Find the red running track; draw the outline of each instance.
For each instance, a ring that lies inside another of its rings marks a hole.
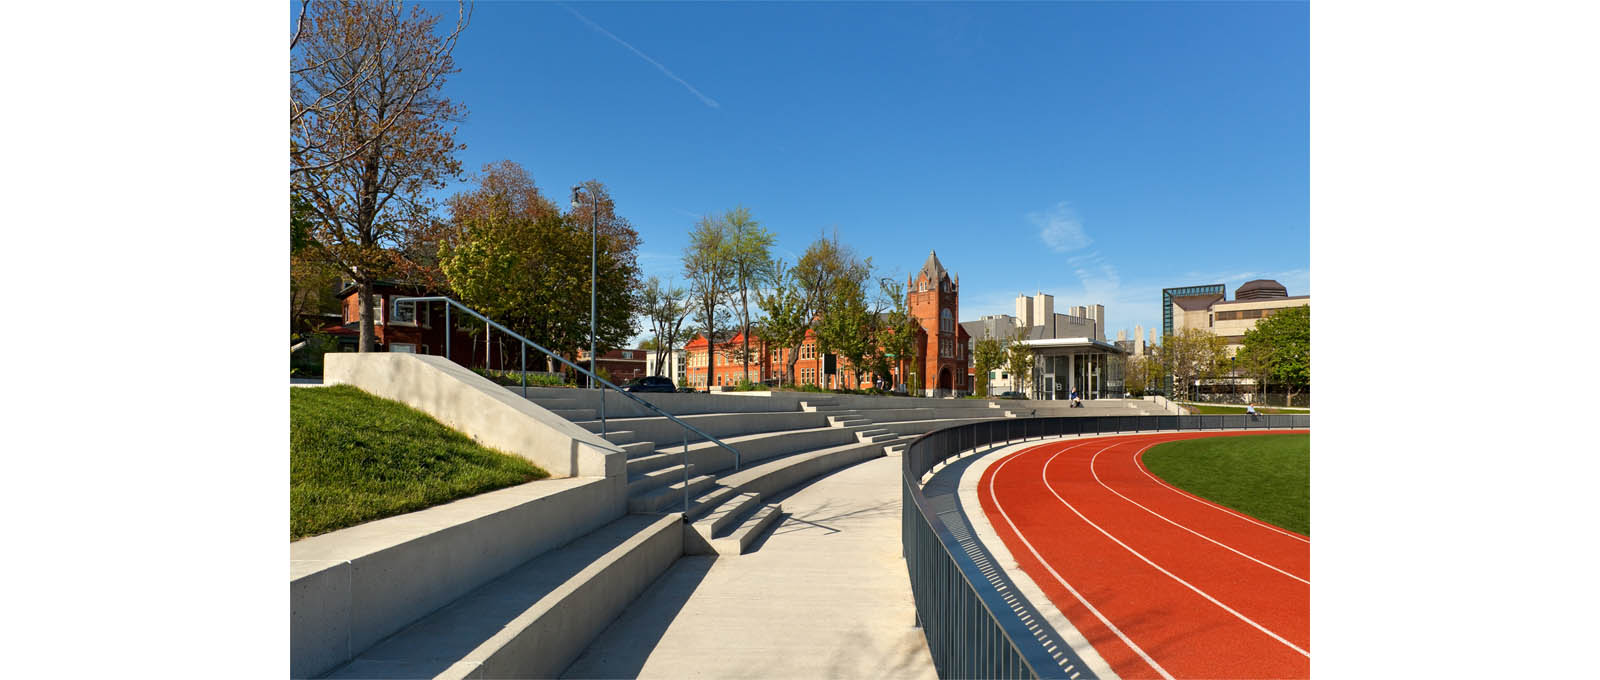
[[[1122,678],[1294,678],[1310,676],[1309,577],[1309,538],[1256,520],[1166,484],[1145,469],[1140,458],[1147,448],[1162,442],[1217,436],[1259,436],[1267,433],[1178,433],[1078,439],[1047,443],[1012,454],[990,466],[979,483],[980,501],[988,518],[1021,567]]]

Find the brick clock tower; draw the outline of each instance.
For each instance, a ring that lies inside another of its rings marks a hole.
[[[918,360],[910,370],[918,373],[923,385],[923,394],[927,396],[948,396],[968,390],[966,346],[969,337],[959,323],[959,278],[950,276],[932,250],[922,268],[907,281],[908,312],[919,322],[923,332],[919,334]]]

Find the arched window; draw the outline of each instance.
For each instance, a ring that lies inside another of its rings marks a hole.
[[[954,332],[954,324],[952,312],[947,308],[941,310],[940,323],[940,328],[941,332]]]

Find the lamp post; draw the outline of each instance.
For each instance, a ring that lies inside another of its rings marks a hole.
[[[591,192],[591,301],[590,328],[590,350],[589,361],[591,373],[597,373],[598,366],[596,352],[596,289],[595,285],[597,262],[597,214],[598,204],[596,198]],[[573,185],[573,206],[577,207],[579,194],[584,188],[580,185]],[[591,377],[587,382],[591,388],[597,387]]]

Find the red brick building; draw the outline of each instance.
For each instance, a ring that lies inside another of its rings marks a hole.
[[[931,250],[929,257],[922,269],[907,281],[908,310],[921,326],[917,334],[917,355],[904,362],[890,362],[890,375],[895,387],[916,385],[919,378],[923,380],[922,395],[945,396],[970,391],[971,382],[967,374],[965,351],[968,335],[955,320],[959,317],[959,294],[957,282],[942,266]],[[736,386],[745,377],[744,364],[735,360],[743,345],[742,333],[718,340],[715,352],[708,353],[709,344],[702,333],[686,344],[686,375],[690,385],[699,389],[707,388],[707,364],[714,361],[714,386]],[[795,384],[811,384],[833,389],[860,389],[854,369],[843,359],[838,360],[831,375],[827,371],[827,359],[816,352],[816,339],[813,332],[808,331],[795,364]],[[787,363],[789,348],[775,348],[763,345],[758,337],[751,337],[750,381],[772,385],[780,377]],[[862,376],[869,384],[871,376]],[[902,364],[906,374],[901,376]]]
[[[445,331],[445,305],[441,303],[417,303],[395,307],[393,300],[399,297],[426,297],[434,294],[419,286],[380,281],[375,283],[372,299],[375,341],[375,351],[404,352],[444,356],[446,352]],[[457,363],[470,367],[488,367],[501,370],[518,370],[521,366],[521,345],[511,338],[497,338],[499,333],[485,334],[480,323],[474,334],[463,327],[461,312],[453,311],[450,322],[456,327],[450,337],[450,358]],[[359,351],[359,298],[357,286],[352,283],[343,287],[335,296],[340,302],[343,324],[325,327],[319,331],[339,338],[339,351]],[[543,371],[546,365],[543,354],[530,349],[527,364],[528,371]]]
[[[920,270],[907,280],[908,310],[922,327],[918,344],[921,349],[914,367],[908,370],[911,384],[916,385],[920,376],[925,396],[947,396],[971,391],[964,351],[970,336],[959,324],[959,281],[945,270],[931,249],[930,254]]]
[[[612,383],[619,385],[646,375],[645,367],[647,351],[642,349],[618,349],[601,353],[598,363],[599,368],[605,371]],[[589,355],[587,347],[579,350],[575,363],[586,367]]]

